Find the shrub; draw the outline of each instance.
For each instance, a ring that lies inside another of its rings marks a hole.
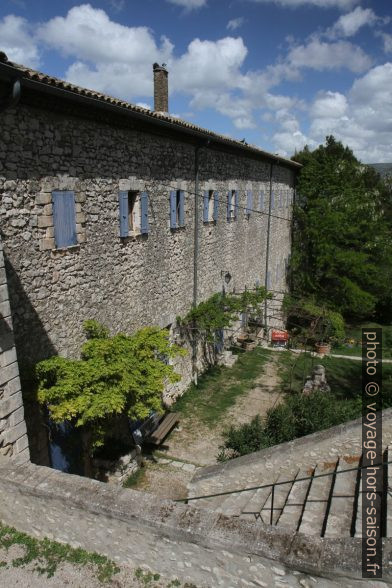
[[[360,397],[353,400],[338,401],[333,395],[317,391],[308,396],[298,393],[288,396],[283,403],[269,410],[264,425],[258,415],[249,423],[242,424],[238,427],[232,427],[224,433],[225,440],[217,459],[221,461],[250,453],[268,447],[295,439],[341,423],[360,416],[361,412]]]

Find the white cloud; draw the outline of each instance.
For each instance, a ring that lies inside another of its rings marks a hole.
[[[349,10],[355,5],[360,3],[360,0],[252,0],[250,1],[261,3],[274,3],[280,5],[284,7],[296,8],[302,6],[312,6],[322,8],[337,8],[343,10]]]
[[[294,67],[301,68],[301,67],[310,68],[321,71],[326,70],[346,68],[356,73],[362,72],[368,69],[371,65],[371,60],[360,47],[346,41],[340,41],[332,43],[323,42],[315,36],[306,44],[293,47],[290,51],[288,56],[288,60]]]
[[[238,29],[239,28],[244,24],[245,20],[245,18],[243,17],[239,17],[229,21],[226,28],[233,31]]]
[[[178,60],[174,61],[172,67],[174,88],[181,90],[191,90],[197,92],[201,92],[206,88],[217,91],[226,88],[234,88],[240,85],[242,76],[240,70],[247,54],[247,49],[242,38],[227,37],[216,41],[194,39],[189,45],[186,52]]]
[[[207,5],[207,0],[166,0],[169,2],[175,5],[177,5],[184,8],[188,11],[189,11],[200,8],[206,5]]]
[[[15,15],[7,15],[0,22],[0,44],[1,50],[5,52],[11,61],[32,67],[38,67],[40,60],[38,47],[34,37],[30,25],[26,19]]]
[[[315,141],[322,142],[327,134],[332,134],[353,149],[357,157],[366,162],[390,161],[390,147],[392,140],[392,103],[390,99],[390,81],[392,77],[392,63],[387,63],[383,65],[374,67],[362,77],[355,81],[346,97],[338,93],[327,92],[317,95],[310,112],[312,119],[309,134]]]
[[[109,3],[112,8],[115,12],[120,12],[124,9],[125,5],[125,0],[108,0]]]
[[[152,91],[152,62],[169,62],[173,47],[166,37],[161,39],[161,44],[157,45],[151,30],[146,27],[129,27],[113,22],[104,11],[86,4],[71,8],[65,17],[56,17],[41,26],[37,33],[39,39],[49,46],[59,51],[65,56],[77,58],[69,68],[66,76],[68,80],[74,83],[126,98],[151,95]]]
[[[377,36],[379,36],[383,39],[384,51],[386,53],[392,53],[392,35],[390,34],[385,33],[381,32],[377,32]]]
[[[151,110],[151,105],[143,102],[137,102],[136,105],[142,108],[149,110]]]
[[[329,118],[327,119],[336,118],[340,118],[346,114],[348,106],[346,97],[338,92],[327,91],[319,93],[311,108],[310,114],[312,118]]]
[[[364,9],[359,6],[349,13],[342,15],[337,21],[332,28],[328,30],[326,34],[331,38],[342,37],[350,37],[355,35],[361,27],[366,25],[371,26],[380,20],[373,11],[372,9]]]

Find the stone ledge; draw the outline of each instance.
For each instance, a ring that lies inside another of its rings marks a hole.
[[[248,455],[242,456],[221,464],[209,466],[199,469],[192,480],[192,483],[204,479],[215,476],[242,466],[266,461],[277,455],[289,454],[293,452],[298,448],[302,448],[307,446],[312,447],[315,443],[326,440],[333,437],[357,431],[360,439],[362,422],[362,418],[360,418],[302,437],[252,453]],[[382,420],[392,420],[392,408],[388,408],[383,411]]]
[[[128,539],[137,535],[138,542],[147,544],[153,539],[159,551],[159,546],[171,541],[184,552],[196,545],[206,552],[205,557],[212,560],[224,550],[233,554],[263,558],[277,562],[300,571],[332,578],[340,577],[360,579],[361,569],[361,539],[328,539],[312,536],[307,536],[274,527],[264,526],[228,517],[206,510],[161,499],[145,493],[122,489],[93,480],[63,473],[29,463],[22,466],[17,460],[1,458],[0,463],[0,519],[27,532],[34,528],[41,537],[49,535],[58,540],[64,540],[64,531],[62,525],[53,527],[53,520],[61,516],[67,522],[71,515],[81,523],[72,527],[72,540],[87,548],[91,546],[84,534],[83,529],[95,538],[94,548],[99,552],[108,553],[110,548],[99,532],[108,524],[116,539],[113,543],[113,554],[121,542],[126,547]],[[392,579],[392,573],[387,564],[392,542],[384,539],[385,568],[383,580]],[[21,515],[20,506],[23,502],[28,512]]]

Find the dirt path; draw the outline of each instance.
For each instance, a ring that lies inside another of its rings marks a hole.
[[[235,405],[227,411],[221,420],[213,427],[208,427],[195,417],[182,417],[179,427],[172,432],[161,448],[156,462],[147,461],[145,473],[142,480],[138,483],[136,488],[166,498],[178,499],[186,496],[188,483],[194,475],[196,467],[216,464],[220,446],[223,444],[223,431],[233,424],[238,425],[249,421],[258,414],[263,418],[269,409],[282,399],[280,380],[278,373],[278,356],[273,354],[265,365],[263,372],[248,393],[239,397]]]
[[[183,418],[180,424],[179,430],[174,430],[166,442],[166,451],[168,455],[202,466],[214,464],[223,441],[223,431],[233,424],[241,424],[249,421],[258,414],[263,418],[278,399],[281,393],[280,380],[277,370],[277,362],[278,356],[273,355],[265,365],[264,372],[256,381],[255,386],[245,395],[240,396],[236,403],[213,428],[208,427],[196,419],[190,418]]]

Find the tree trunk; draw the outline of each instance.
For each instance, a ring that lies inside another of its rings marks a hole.
[[[92,436],[91,431],[85,429],[82,433],[82,448],[83,462],[84,476],[91,478],[93,478],[94,471],[91,453],[92,453]]]

